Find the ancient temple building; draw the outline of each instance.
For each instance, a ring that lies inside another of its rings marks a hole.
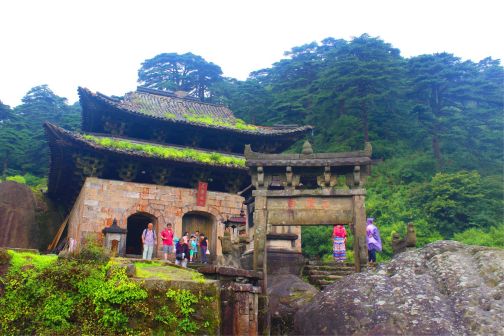
[[[51,164],[49,178],[49,196],[71,209],[68,219],[68,236],[79,242],[87,235],[100,233],[116,219],[119,227],[127,230],[126,242],[120,254],[137,255],[141,252],[140,236],[148,222],[153,222],[158,234],[167,223],[173,223],[176,236],[198,230],[209,237],[211,254],[220,255],[220,246],[216,237],[223,235],[224,223],[234,216],[239,216],[244,198],[236,193],[250,186],[250,179],[243,154],[246,143],[261,152],[270,153],[283,151],[311,130],[310,126],[287,126],[267,127],[247,124],[238,118],[225,106],[200,102],[183,94],[140,88],[120,98],[107,96],[79,87],[80,102],[82,106],[82,133],[70,132],[47,122],[45,128],[51,152]]]

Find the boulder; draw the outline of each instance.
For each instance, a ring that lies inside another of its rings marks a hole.
[[[0,182],[0,246],[15,248],[28,248],[32,249],[45,250],[54,237],[63,219],[57,205],[47,198],[42,192],[38,191],[34,193],[30,188],[25,185],[10,181]]]
[[[504,250],[493,248],[466,245],[452,241],[439,241],[416,250],[409,250],[398,255],[390,262],[379,266],[377,270],[354,274],[328,287],[313,298],[312,302],[297,311],[294,323],[296,333],[308,335],[390,335],[404,334],[417,335],[504,335],[504,254]]]
[[[269,307],[271,315],[271,334],[276,335],[291,334],[293,324],[294,316],[298,309],[310,302],[315,295],[319,292],[315,287],[305,282],[297,276],[290,274],[269,275],[268,280]]]
[[[37,237],[38,233],[35,216],[36,200],[31,190],[25,185],[10,181],[0,183],[0,246],[9,247],[30,248],[34,246],[32,242]]]

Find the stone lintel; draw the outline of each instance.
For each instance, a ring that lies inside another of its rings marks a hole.
[[[366,195],[366,190],[361,188],[356,189],[321,189],[299,190],[254,190],[252,194],[255,197],[259,196],[270,197],[323,197],[346,196],[351,196]]]

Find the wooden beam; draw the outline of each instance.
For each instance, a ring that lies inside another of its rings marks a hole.
[[[68,222],[69,218],[70,215],[67,215],[67,216],[63,222],[60,226],[53,240],[49,245],[48,247],[48,251],[52,251],[57,245],[61,237]]]

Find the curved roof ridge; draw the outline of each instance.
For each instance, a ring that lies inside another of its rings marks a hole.
[[[280,135],[298,134],[307,132],[314,127],[309,125],[299,126],[295,125],[281,126],[264,126],[248,124],[235,117],[232,111],[224,105],[217,105],[175,97],[150,94],[145,92],[133,91],[128,93],[121,99],[105,95],[99,92],[94,93],[87,88],[79,87],[78,91],[82,101],[84,96],[89,96],[115,108],[122,111],[160,120],[177,123],[178,122],[206,128],[223,129],[243,133],[271,136]],[[87,113],[86,108],[83,108],[83,113]]]

